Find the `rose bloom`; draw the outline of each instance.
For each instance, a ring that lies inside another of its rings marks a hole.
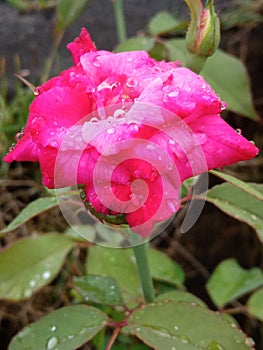
[[[83,28],[79,37],[68,45],[75,65],[58,75],[36,89],[36,97],[30,107],[29,117],[22,137],[17,140],[17,144],[3,159],[8,162],[17,161],[40,162],[44,185],[50,188],[62,187],[80,184],[84,185],[86,200],[94,211],[106,216],[122,214],[127,222],[134,231],[145,237],[150,234],[155,224],[171,217],[179,208],[179,200],[180,186],[184,180],[212,169],[255,157],[258,152],[256,147],[233,129],[219,115],[224,106],[220,99],[202,77],[183,67],[177,62],[159,62],[149,57],[147,52],[141,51],[113,53],[96,49],[87,31]]]

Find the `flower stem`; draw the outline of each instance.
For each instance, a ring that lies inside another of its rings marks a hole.
[[[127,39],[127,36],[125,19],[123,7],[123,0],[112,0],[113,2],[114,14],[116,27],[118,38],[119,43],[121,43]]]
[[[154,291],[152,276],[151,275],[149,265],[147,253],[147,247],[145,243],[142,243],[144,244],[134,246],[133,248],[137,264],[139,274],[142,288],[145,300],[149,302],[153,302],[155,298]]]
[[[201,72],[204,66],[207,59],[207,57],[196,54],[188,53],[186,57],[186,62],[185,66],[193,71],[198,74]]]

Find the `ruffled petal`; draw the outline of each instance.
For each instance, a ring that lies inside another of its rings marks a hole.
[[[67,47],[70,51],[71,52],[74,63],[74,64],[78,64],[82,55],[88,52],[94,51],[98,51],[97,50],[94,44],[91,39],[89,34],[85,28],[82,28],[80,35],[71,43],[67,45]]]

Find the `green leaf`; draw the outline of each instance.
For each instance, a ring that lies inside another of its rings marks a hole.
[[[248,270],[243,269],[234,259],[227,259],[220,263],[213,272],[212,276],[211,276],[206,285],[206,288],[214,303],[220,308],[224,307],[226,304],[263,285],[263,272],[258,268],[252,268]]]
[[[239,179],[235,177],[225,173],[214,170],[211,170],[210,173],[224,180],[252,196],[262,201],[263,201],[263,185],[261,184],[256,184],[254,183],[250,184]]]
[[[263,204],[262,200],[256,198],[254,193],[252,195],[237,187],[229,183],[223,183],[223,184],[215,186],[208,191],[207,195],[206,200],[211,203],[218,207],[222,211],[238,220],[246,223],[256,230],[259,237],[259,239],[263,240],[263,213],[262,208]],[[263,188],[263,184],[252,184],[248,184],[258,193],[262,193]]]
[[[149,264],[153,278],[157,280],[163,281],[176,286],[181,286],[184,282],[184,273],[181,267],[167,256],[163,253],[154,249],[147,249],[148,254]]]
[[[139,51],[143,50],[148,51],[152,49],[154,45],[154,39],[150,37],[146,36],[140,36],[136,37],[133,37],[128,39],[120,44],[116,47],[116,51],[120,52],[131,51]]]
[[[247,302],[247,307],[249,312],[254,316],[263,321],[263,288],[260,288],[260,289],[253,293],[250,297]]]
[[[95,336],[105,325],[107,321],[107,316],[96,308],[82,305],[74,305],[61,308],[51,313],[25,328],[13,338],[8,348],[8,350],[68,350],[79,348],[83,344]]]
[[[174,301],[178,301],[183,302],[190,303],[204,307],[207,307],[205,303],[200,299],[194,295],[190,293],[182,291],[174,290],[158,295],[159,296],[155,299],[158,301],[170,300]]]
[[[252,349],[253,348],[244,334],[233,325],[216,313],[206,308],[192,305],[188,303],[169,301],[163,301],[142,306],[141,308],[136,310],[128,321],[128,325],[134,335],[151,347],[157,350],[169,349],[174,350],[194,350],[198,349],[217,350],[223,349],[240,350]]]
[[[34,292],[54,279],[60,270],[65,258],[69,251],[73,248],[74,244],[71,240],[64,236],[59,234],[51,234],[49,235],[32,237],[23,239],[15,243],[0,254],[0,264],[1,268],[0,275],[0,298],[14,301],[30,297]]]
[[[255,110],[253,105],[248,74],[246,69],[242,62],[236,58],[218,49],[206,62],[204,69],[201,73],[207,81],[212,87],[222,100],[226,101],[228,110],[232,111],[241,115],[256,120],[261,119]],[[172,39],[167,41],[166,46],[169,51],[171,60],[180,60],[184,63],[187,53],[184,39]]]
[[[246,68],[240,60],[218,49],[207,61],[203,70],[202,74],[207,81],[219,95],[222,100],[226,101],[228,109],[239,114],[258,121],[260,118],[253,106],[249,77]]]
[[[91,275],[87,276],[79,277],[74,277],[75,288],[80,294],[84,299],[85,301],[89,301],[106,305],[121,305],[124,303],[118,283],[112,276],[106,276]]]
[[[64,232],[66,236],[71,238],[73,240],[79,242],[88,242],[86,241],[94,242],[96,234],[96,232],[94,226],[90,225],[86,225],[82,224],[84,225],[72,225]]]
[[[134,258],[133,254],[131,249],[121,249],[111,248],[99,246],[92,246],[89,250],[88,258],[87,263],[87,270],[88,274],[104,276],[110,276],[116,279],[120,287],[125,303],[130,304],[137,304],[138,300],[142,298],[140,282],[136,264]]]
[[[57,16],[58,16],[56,28],[57,32],[65,29],[71,24],[81,15],[85,8],[88,2],[88,0],[58,0],[57,9]]]
[[[30,219],[48,210],[57,206],[58,206],[58,203],[56,197],[43,197],[45,198],[40,198],[35,200],[25,207],[11,223],[6,227],[0,231],[0,235],[3,234],[7,233],[17,228],[21,225],[28,221]]]
[[[171,15],[167,12],[163,11],[164,12],[160,12],[157,14],[150,20],[149,25],[149,32],[153,35],[159,35],[168,33],[173,31],[178,28],[182,27],[182,22],[181,22],[177,20]]]

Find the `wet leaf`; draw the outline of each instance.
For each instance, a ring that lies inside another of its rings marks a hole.
[[[165,301],[150,304],[143,306],[135,311],[129,320],[128,325],[134,335],[151,347],[157,350],[169,349],[174,350],[194,350],[198,349],[217,350],[227,349],[236,350],[243,350],[254,349],[249,339],[237,328],[235,324],[232,325],[219,314],[213,312],[206,308],[192,305],[188,303],[171,301]]]
[[[89,301],[91,302],[98,303],[106,305],[121,305],[124,303],[118,283],[112,276],[108,276],[88,275],[90,276],[76,277],[74,279],[75,287],[77,291],[78,291],[85,301]]]
[[[126,40],[117,46],[116,49],[117,52],[134,51],[138,51],[143,50],[148,51],[152,49],[154,45],[154,39],[150,37],[146,36],[140,36],[136,37],[133,37],[129,39]]]
[[[164,12],[160,12],[157,14],[150,20],[149,25],[149,32],[153,35],[159,35],[168,33],[173,31],[185,25],[180,21],[176,19],[171,15],[167,12],[163,11]]]
[[[236,260],[232,259],[227,259],[222,262],[217,266],[207,283],[206,288],[214,303],[220,308],[224,307],[226,304],[263,285],[263,272],[258,268],[244,269],[238,264]]]
[[[211,170],[210,173],[224,180],[238,188],[250,195],[262,201],[263,201],[263,186],[262,184],[250,183],[252,184],[242,181],[235,177],[225,173],[214,170]]]
[[[133,254],[131,249],[121,249],[111,248],[99,246],[92,246],[89,250],[88,258],[87,263],[87,270],[88,274],[104,276],[110,276],[116,279],[120,287],[125,303],[130,303],[134,304],[138,298],[142,298],[141,289],[137,268]]]
[[[95,336],[105,325],[107,321],[107,315],[96,308],[82,305],[71,306],[63,307],[43,317],[36,322],[25,328],[14,337],[7,350],[70,350],[78,348],[83,344]]]
[[[205,303],[200,299],[194,295],[190,293],[182,291],[174,290],[175,291],[171,291],[158,295],[157,300],[157,301],[161,301],[168,300],[177,301],[195,304],[200,306],[207,307]]]
[[[50,234],[48,235],[31,237],[23,239],[15,243],[0,254],[0,264],[1,268],[0,273],[0,299],[12,300],[13,301],[28,298],[36,291],[43,286],[51,282],[60,270],[65,258],[69,251],[73,248],[74,244],[71,240],[64,236],[59,234]]]
[[[157,250],[153,249],[147,249],[148,255],[149,263],[152,275],[154,279],[165,282],[177,286],[181,286],[184,282],[184,273],[181,267],[167,256],[163,253]]]
[[[248,300],[247,305],[248,311],[254,316],[263,321],[263,288],[260,288],[260,289],[253,293]]]
[[[57,198],[55,197],[43,197],[45,198],[40,198],[35,200],[25,207],[11,223],[5,228],[0,231],[0,235],[7,233],[17,228],[32,218],[50,209],[58,206]]]
[[[215,186],[208,191],[206,199],[209,202],[213,204],[230,216],[231,216],[238,220],[246,223],[255,229],[259,237],[259,239],[263,240],[263,201],[258,198],[262,193],[263,189],[263,184],[255,184],[249,183],[248,185],[254,192],[249,191],[245,188],[239,188],[229,183],[224,183],[219,185]]]

